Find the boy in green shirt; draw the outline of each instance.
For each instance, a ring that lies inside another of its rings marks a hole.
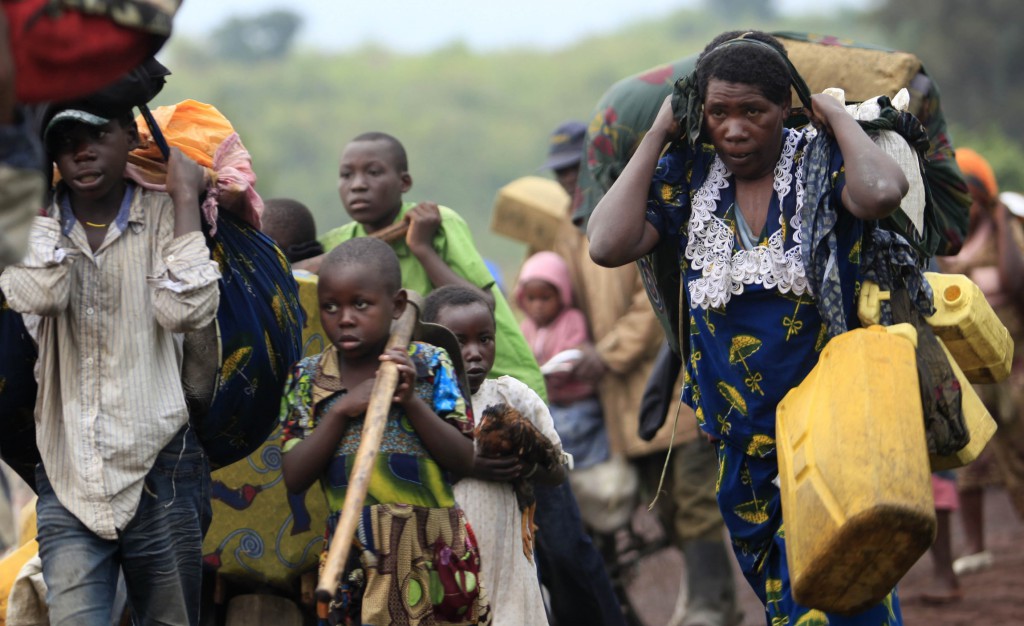
[[[509,375],[522,381],[546,400],[545,383],[530,349],[522,336],[512,312],[476,248],[466,222],[452,209],[429,202],[417,204],[402,201],[402,197],[412,186],[405,149],[397,139],[385,133],[372,132],[359,135],[347,145],[341,155],[338,188],[343,205],[353,222],[329,231],[319,239],[327,251],[352,238],[370,235],[403,220],[410,222],[404,239],[391,243],[399,259],[402,275],[402,287],[416,291],[425,296],[435,288],[450,284],[457,284],[482,290],[494,306],[497,328],[497,353],[491,376]]]

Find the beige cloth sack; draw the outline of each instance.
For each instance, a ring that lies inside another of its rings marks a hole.
[[[581,517],[588,527],[599,533],[610,533],[626,526],[630,521],[637,502],[639,483],[638,470],[621,455],[613,454],[607,461],[582,469],[572,470],[569,475],[570,483],[579,506]]]
[[[45,598],[47,589],[43,577],[40,557],[37,554],[22,567],[13,586],[8,600],[6,622],[6,626],[49,626],[48,609]]]

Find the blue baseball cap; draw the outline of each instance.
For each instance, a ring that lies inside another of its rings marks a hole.
[[[548,157],[541,169],[559,170],[570,166],[579,165],[582,160],[585,133],[588,127],[583,123],[578,121],[569,121],[560,125],[550,136]]]

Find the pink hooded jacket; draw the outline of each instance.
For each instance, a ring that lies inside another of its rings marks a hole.
[[[552,322],[540,328],[532,319],[526,317],[521,321],[520,327],[539,364],[543,365],[559,352],[574,348],[591,341],[585,317],[581,311],[573,306],[571,282],[568,268],[563,258],[554,252],[544,251],[531,256],[523,265],[513,294],[516,304],[523,310],[523,285],[532,280],[541,280],[554,286],[560,297],[562,309]],[[597,394],[594,385],[575,379],[569,373],[550,374],[546,378],[549,399],[552,404],[566,404]]]

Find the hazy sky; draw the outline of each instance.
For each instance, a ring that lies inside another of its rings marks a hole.
[[[435,48],[455,40],[461,40],[478,50],[490,50],[516,46],[560,47],[587,35],[613,31],[625,24],[698,4],[701,0],[519,0],[500,2],[492,0],[307,0],[185,0],[174,23],[178,33],[194,37],[206,34],[231,15],[254,15],[278,8],[287,8],[302,14],[304,21],[299,37],[301,44],[332,49],[347,49],[372,40],[399,51],[418,52]],[[871,0],[776,0],[782,12],[817,11],[870,4]]]

